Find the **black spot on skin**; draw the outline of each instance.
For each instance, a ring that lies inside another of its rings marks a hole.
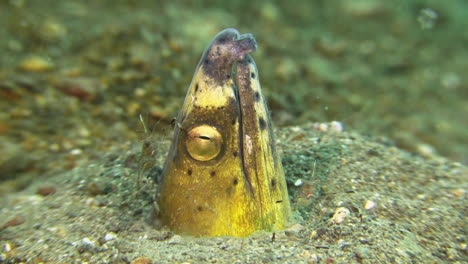
[[[249,57],[247,60],[247,64],[248,62],[249,64],[253,62],[252,61]]]
[[[232,125],[236,124],[236,118],[233,118],[231,122]]]
[[[272,188],[275,188],[276,186],[276,180],[275,179],[271,179],[271,184]]]
[[[255,92],[254,95],[254,100],[257,102],[261,101],[260,100],[260,96],[259,92]]]
[[[216,175],[216,171],[212,171],[210,174],[212,178],[213,177]]]
[[[233,184],[236,185],[238,184],[238,180],[236,177],[233,181]]]
[[[255,79],[256,76],[254,72],[251,72],[251,78],[254,79]]]
[[[205,59],[204,62],[206,65],[210,64],[210,61],[207,59]]]
[[[192,174],[192,169],[188,169],[188,171],[187,172],[190,177]]]
[[[230,79],[231,77],[228,73],[226,76],[226,79]]]
[[[195,86],[195,91],[196,93],[199,89],[199,85],[198,82]]]
[[[263,117],[259,117],[259,126],[261,130],[264,130],[266,127],[266,123]]]
[[[234,157],[237,157],[238,153],[237,151],[234,151],[233,154]]]
[[[203,211],[203,207],[201,206],[197,206],[197,210],[200,212]]]

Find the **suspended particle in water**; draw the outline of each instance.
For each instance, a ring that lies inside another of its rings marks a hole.
[[[438,17],[438,13],[432,9],[428,8],[424,8],[422,9],[421,9],[420,13],[417,19],[420,25],[423,30],[432,29],[435,25],[437,21]]]

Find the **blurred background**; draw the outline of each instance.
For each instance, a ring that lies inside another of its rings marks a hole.
[[[398,147],[429,157],[440,155],[462,163],[468,164],[468,30],[468,1],[378,0],[231,1],[81,0],[1,0],[0,5],[0,176],[4,190],[22,189],[33,177],[42,177],[75,167],[80,159],[97,156],[111,146],[137,143],[146,137],[139,119],[141,113],[148,128],[158,135],[169,140],[172,130],[170,123],[180,109],[187,89],[201,54],[212,38],[224,28],[233,27],[244,33],[253,33],[260,47],[253,55],[259,68],[260,78],[276,127],[336,120],[342,122],[347,131],[355,131],[374,137],[389,137]]]

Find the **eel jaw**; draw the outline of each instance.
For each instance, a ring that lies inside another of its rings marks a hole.
[[[232,28],[224,30],[217,35],[213,40],[205,51],[198,65],[198,68],[202,68],[205,74],[210,77],[210,79],[220,86],[222,86],[227,80],[232,79],[232,71],[234,63],[235,63],[244,59],[246,55],[256,50],[257,46],[255,38],[250,34],[246,34],[240,35],[237,30]]]

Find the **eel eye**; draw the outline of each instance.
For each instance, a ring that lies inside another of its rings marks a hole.
[[[216,157],[220,153],[223,142],[222,136],[218,130],[214,127],[206,125],[202,125],[193,128],[188,132],[188,136],[186,140],[186,147],[189,154],[193,159],[201,161],[207,161],[212,159]]]

